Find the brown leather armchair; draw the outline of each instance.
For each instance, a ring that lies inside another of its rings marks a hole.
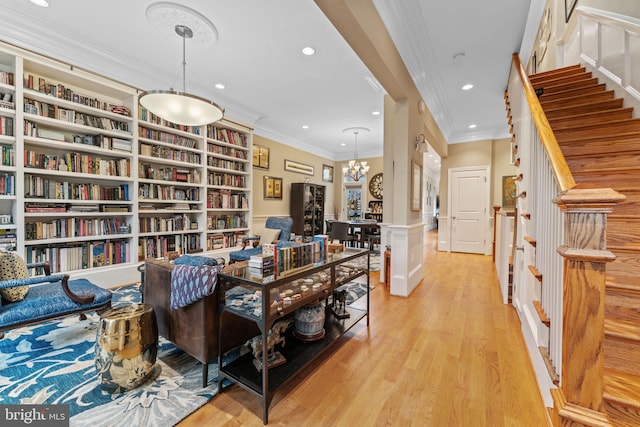
[[[171,272],[175,265],[164,261],[153,259],[146,259],[145,264],[144,282],[142,288],[142,298],[144,302],[153,306],[157,322],[159,334],[175,344],[180,348],[202,363],[203,387],[208,384],[208,363],[217,362],[218,350],[218,288],[212,294],[189,305],[176,310],[170,310]],[[223,330],[225,347],[222,351],[227,351],[244,343],[249,339],[261,333],[255,323],[239,317],[230,315],[224,319],[225,330]]]

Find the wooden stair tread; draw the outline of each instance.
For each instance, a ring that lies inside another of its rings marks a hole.
[[[578,140],[566,140],[561,138],[557,140],[565,157],[570,157],[589,156],[601,154],[636,152],[640,152],[640,144],[637,143],[640,141],[640,132],[627,133],[615,135],[597,136],[590,138],[585,138]]]
[[[578,75],[586,72],[586,68],[578,64],[569,66],[555,69],[533,74],[528,77],[531,83],[537,82],[555,78],[563,76],[574,75]]]
[[[542,275],[537,268],[533,265],[529,265],[528,268],[535,278],[540,282],[542,282]]]
[[[557,140],[568,141],[579,140],[588,137],[603,136],[610,136],[619,133],[623,133],[640,132],[640,119],[634,118],[633,119],[617,120],[610,121],[606,123],[587,124],[583,125],[579,124],[576,126],[568,127],[561,129],[555,129],[552,127]]]
[[[571,89],[554,93],[544,94],[539,97],[539,100],[543,106],[559,106],[565,104],[571,104],[579,102],[582,100],[592,100],[590,101],[612,99],[616,96],[614,90],[607,90],[605,83],[600,83],[589,86]]]
[[[546,76],[545,78],[536,78],[530,81],[534,88],[535,89],[547,87],[551,87],[563,85],[573,83],[577,81],[581,81],[592,78],[592,73],[585,70],[586,71],[566,74],[560,73]]]
[[[605,334],[611,336],[621,338],[627,340],[640,342],[640,325],[634,322],[626,321],[622,319],[605,318],[604,324],[605,328]]]
[[[538,85],[538,87],[534,86],[535,89],[543,88],[543,94],[551,94],[579,88],[587,87],[599,84],[597,77],[588,77],[590,78],[578,79],[573,79],[570,81],[555,85]]]
[[[534,300],[532,303],[540,320],[545,326],[550,327],[550,320],[546,313],[545,313],[541,303],[539,300]]]
[[[623,98],[614,98],[601,100],[601,99],[592,100],[579,98],[579,102],[571,105],[553,105],[548,108],[543,108],[547,118],[554,117],[565,117],[581,113],[602,111],[611,109],[622,108],[623,106]]]
[[[633,111],[633,107],[626,107],[593,112],[593,111],[558,117],[548,117],[548,120],[554,131],[561,129],[574,128],[586,125],[593,125],[605,123],[609,123],[612,121],[620,121],[632,118]]]
[[[528,242],[531,246],[536,247],[537,243],[537,241],[533,238],[529,236],[525,236],[524,239],[524,240]]]
[[[604,398],[630,407],[636,408],[640,410],[640,401],[638,397],[640,396],[640,375],[636,375],[609,368],[604,368]]]
[[[609,153],[605,155],[577,156],[564,156],[571,171],[577,173],[584,173],[592,171],[599,172],[615,171],[620,170],[631,170],[640,167],[640,151],[635,153],[630,153],[626,152],[620,153]]]
[[[637,297],[640,298],[640,284],[637,277],[607,274],[606,279],[606,285],[607,289],[613,289],[622,290],[629,293],[633,293],[637,294]]]

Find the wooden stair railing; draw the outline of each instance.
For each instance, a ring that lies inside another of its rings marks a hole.
[[[604,404],[608,417],[615,426],[640,426],[640,364],[634,362],[640,359],[640,285],[637,279],[640,275],[640,156],[638,121],[623,104],[622,99],[614,97],[613,91],[607,91],[601,84],[598,93],[590,87],[583,89],[573,89],[566,93],[571,95],[570,102],[564,102],[554,94],[552,98],[543,94],[539,99],[554,131],[559,130],[556,136],[576,182],[596,184],[601,187],[610,187],[626,196],[626,200],[617,205],[612,214],[607,215],[606,248],[615,255],[616,260],[607,265],[605,288],[604,340],[603,344],[604,364]],[[606,131],[593,132],[594,123],[607,121]],[[548,83],[543,79],[538,79],[533,84],[536,89]]]
[[[582,184],[577,185],[538,97],[560,97],[562,92],[577,96],[584,85],[599,86],[597,79],[587,76],[582,78],[577,66],[557,72],[542,73],[534,78],[534,82],[546,80],[544,87],[534,87],[527,75],[518,55],[513,54],[513,63],[526,98],[541,143],[547,156],[559,192],[554,202],[564,214],[564,243],[558,250],[564,260],[562,323],[562,369],[560,388],[551,391],[554,402],[552,418],[556,425],[590,425],[607,426],[611,424],[605,410],[603,348],[604,335],[605,265],[616,258],[606,247],[606,232],[607,214],[611,213],[614,206],[624,200],[624,196],[610,188]],[[564,105],[558,100],[557,107]],[[599,131],[589,128],[593,133]]]

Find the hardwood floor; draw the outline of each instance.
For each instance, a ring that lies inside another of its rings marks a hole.
[[[368,330],[364,321],[355,327],[326,358],[303,372],[275,396],[269,411],[269,425],[308,426],[368,426],[381,425],[404,426],[548,426],[546,413],[520,331],[520,323],[512,306],[502,304],[495,269],[489,256],[436,252],[437,232],[430,232],[425,242],[424,279],[409,298],[390,296],[375,272],[370,279],[377,288],[371,292],[371,323]],[[237,386],[232,386],[182,422],[179,426],[260,426],[262,410],[258,398]]]

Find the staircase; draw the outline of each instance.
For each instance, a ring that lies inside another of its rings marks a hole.
[[[618,205],[608,217],[606,235],[607,249],[616,255],[616,261],[607,264],[606,277],[604,363],[605,368],[604,387],[605,410],[614,426],[640,427],[640,120],[632,117],[633,109],[624,107],[622,101],[581,66],[573,66],[529,76],[576,183],[591,183],[611,188],[625,195],[626,201]]]

